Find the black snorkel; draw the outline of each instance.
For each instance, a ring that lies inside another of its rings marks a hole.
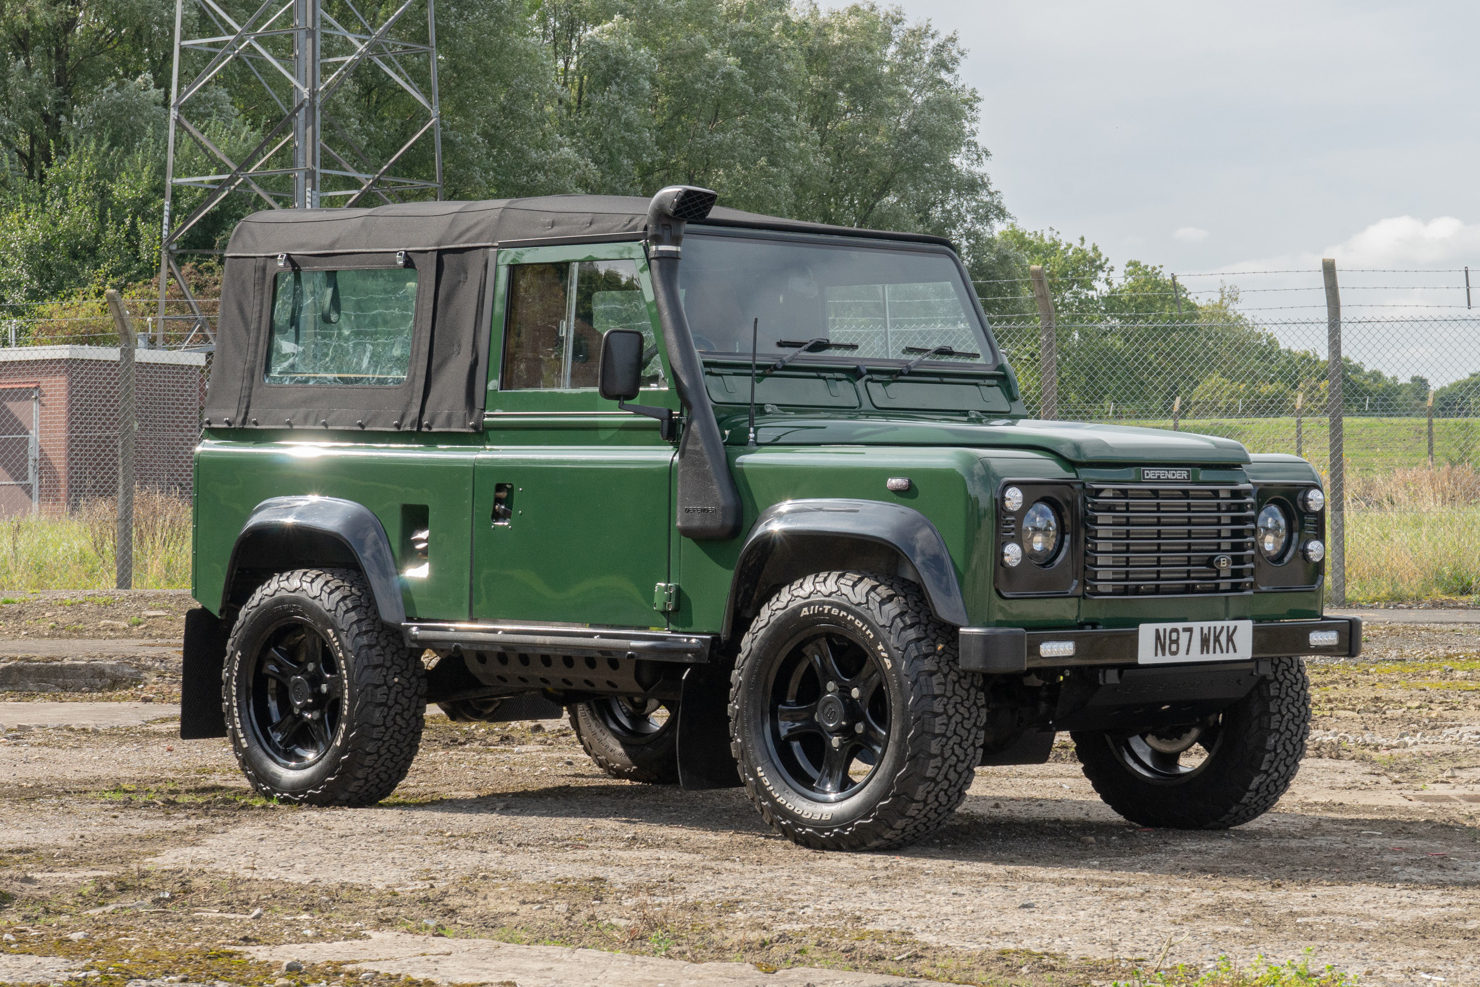
[[[677,530],[687,538],[713,540],[734,538],[739,535],[742,521],[741,503],[727,460],[723,439],[704,383],[703,372],[683,308],[678,283],[678,268],[685,223],[705,219],[717,200],[716,192],[691,186],[670,186],[659,191],[652,199],[647,214],[647,253],[661,326],[680,401],[686,413],[679,447],[677,487]]]

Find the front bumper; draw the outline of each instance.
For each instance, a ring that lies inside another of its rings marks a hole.
[[[1094,666],[1133,666],[1138,664],[1138,628],[1111,629],[1037,630],[1027,631],[1020,628],[961,628],[959,642],[961,668],[990,674],[1026,672],[1031,669]],[[1255,623],[1253,629],[1252,658],[1263,658],[1311,655],[1357,657],[1361,650],[1361,619],[1353,617]],[[1044,657],[1041,653],[1043,643],[1074,642],[1074,654],[1066,657]],[[1312,635],[1336,633],[1335,643],[1313,646]],[[1199,663],[1214,666],[1224,663],[1214,661]]]

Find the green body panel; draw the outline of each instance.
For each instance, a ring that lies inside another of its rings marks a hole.
[[[473,618],[647,627],[663,624],[663,616],[653,609],[655,584],[667,581],[669,548],[669,472],[674,453],[668,443],[644,446],[558,445],[550,443],[486,452],[478,457],[475,478],[472,607]],[[503,525],[491,521],[496,483],[510,483],[512,517]],[[545,432],[545,440],[561,436]]]
[[[665,626],[665,615],[654,608],[654,586],[668,580],[671,524],[670,473],[676,445],[659,437],[658,422],[622,411],[594,390],[499,390],[497,360],[491,360],[484,437],[474,477],[472,615],[475,619],[583,623],[639,627]],[[637,243],[519,248],[499,252],[494,312],[504,313],[510,264],[629,259],[636,262],[653,327],[659,326],[645,255]],[[511,484],[513,515],[507,524],[495,524],[491,515],[497,484]],[[679,401],[671,390],[644,390],[641,403],[677,410]],[[503,319],[493,322],[493,354],[502,353]],[[673,372],[659,346],[666,380]]]
[[[674,528],[676,442],[661,439],[657,422],[622,411],[592,390],[499,390],[509,264],[622,259],[635,260],[655,331],[658,318],[642,246],[636,242],[504,249],[497,255],[486,413],[481,434],[399,435],[208,430],[196,456],[194,596],[212,611],[220,607],[231,549],[250,512],[266,498],[298,493],[338,497],[364,504],[381,519],[404,572],[416,563],[408,547],[411,522],[425,515],[430,532],[428,575],[401,579],[408,618],[423,620],[512,620],[720,631],[743,538],[701,542],[679,537]],[[1247,618],[1262,620],[1320,616],[1322,589],[1221,596],[1103,599],[1077,597],[1005,598],[993,589],[997,492],[1006,481],[1135,481],[1140,466],[1190,465],[1195,482],[1315,481],[1312,466],[1292,456],[1250,456],[1237,441],[1145,428],[1026,421],[1012,370],[927,370],[903,380],[829,361],[790,366],[756,382],[757,445],[749,446],[750,360],[724,358],[706,367],[706,389],[714,402],[744,510],[744,533],[768,507],[798,498],[856,498],[903,504],[934,523],[951,556],[972,625],[1018,627],[1133,626],[1141,622]],[[672,388],[644,391],[637,403],[679,410]],[[511,489],[509,523],[496,525],[493,508],[500,483]],[[909,477],[911,489],[894,494],[885,487],[890,477]],[[656,332],[666,381],[673,381],[671,365]]]
[[[471,559],[469,539],[474,461],[479,447],[456,436],[440,436],[437,440],[367,441],[303,440],[289,433],[224,431],[209,433],[197,451],[194,597],[213,611],[221,604],[228,562],[238,535],[253,509],[269,497],[316,494],[359,502],[376,514],[386,531],[403,572],[417,563],[409,555],[408,508],[425,507],[430,534],[427,578],[402,578],[402,592],[408,617],[416,619],[466,620]]]
[[[980,422],[941,420],[937,418],[879,414],[867,415],[773,414],[758,416],[758,444],[833,445],[841,444],[958,446],[972,448],[1037,449],[1079,464],[1216,465],[1242,465],[1251,461],[1248,452],[1237,441],[1192,433],[1124,426],[1005,419]],[[730,429],[729,441],[744,444],[743,408],[736,413],[725,407],[720,413],[732,412],[722,425]]]

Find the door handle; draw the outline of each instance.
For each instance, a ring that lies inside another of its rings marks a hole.
[[[513,485],[509,483],[496,483],[491,518],[493,526],[508,526],[511,522],[513,512],[512,503]]]

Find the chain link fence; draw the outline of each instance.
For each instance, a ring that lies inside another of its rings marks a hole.
[[[1327,289],[1320,270],[1224,273],[1207,292],[1173,281],[1171,311],[1156,313],[1089,311],[1072,303],[1055,312],[1053,299],[1067,294],[1046,275],[1035,298],[1033,279],[977,284],[996,335],[1015,368],[1034,416],[1199,432],[1237,439],[1255,453],[1289,453],[1312,461],[1331,493],[1331,597],[1355,602],[1480,597],[1480,316],[1457,291],[1458,272],[1341,272],[1342,281],[1374,280]],[[119,326],[102,300],[10,306],[0,314],[0,583],[11,589],[113,584],[118,539]],[[216,301],[170,298],[161,321],[156,299],[124,300],[136,333],[132,582],[140,586],[188,585],[192,459],[209,372]],[[1340,301],[1379,288],[1414,291],[1412,301]]]
[[[10,306],[0,309],[0,585],[7,589],[188,586],[193,486],[192,452],[199,439],[214,311],[197,317],[193,302],[170,300],[161,324],[156,300],[120,300],[137,342],[131,361],[121,361],[119,322],[104,299]]]
[[[1222,275],[1217,298],[1200,306],[1175,282],[1171,294],[1187,311],[1155,314],[1053,311],[1051,278],[1043,277],[1035,306],[1033,279],[977,285],[987,304],[998,303],[993,330],[1020,378],[1030,411],[1035,416],[1181,430],[1238,439],[1253,453],[1294,453],[1314,463],[1331,495],[1328,600],[1360,602],[1480,597],[1480,312],[1433,297],[1455,286],[1369,286],[1416,293],[1417,301],[1362,302],[1343,308],[1333,265],[1326,271],[1271,271],[1261,277],[1314,284],[1278,284],[1261,290],[1298,293],[1271,307],[1230,305],[1228,280],[1259,283],[1260,275]],[[1356,271],[1344,275],[1461,274],[1454,272]]]

